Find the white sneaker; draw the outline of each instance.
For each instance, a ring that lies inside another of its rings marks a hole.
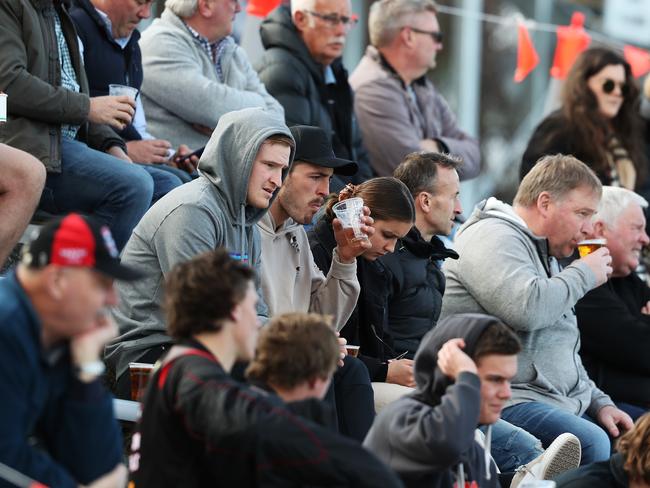
[[[578,467],[581,459],[581,445],[579,439],[574,435],[570,433],[564,433],[557,437],[542,454],[527,464],[517,468],[515,475],[510,485],[510,488],[515,488],[527,481],[534,480],[552,480],[560,474],[564,472]]]

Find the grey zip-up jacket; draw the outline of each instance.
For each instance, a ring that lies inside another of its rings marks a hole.
[[[444,266],[447,283],[441,317],[467,312],[485,313],[496,316],[516,331],[523,345],[523,350],[519,355],[518,372],[512,383],[512,404],[535,401],[547,403],[579,415],[586,413],[594,418],[602,407],[615,403],[589,379],[579,356],[580,338],[574,307],[577,301],[596,285],[596,277],[586,264],[578,259],[560,271],[556,259],[549,256],[547,239],[533,234],[512,207],[492,197],[478,204],[472,215],[459,231],[455,240],[455,247],[460,257],[457,261],[447,260]]]
[[[345,325],[356,305],[360,290],[356,272],[356,258],[353,263],[345,264],[340,262],[335,248],[331,266],[326,277],[315,263],[309,244],[306,232],[302,226],[289,219],[276,231],[271,212],[267,212],[258,223],[262,242],[262,265],[261,279],[264,296],[271,316],[288,312],[312,312],[332,315],[337,332]]]
[[[219,78],[214,64],[197,39],[193,37],[181,18],[166,8],[160,18],[155,20],[143,33],[140,42],[144,77],[142,87],[142,96],[149,131],[159,137],[170,141],[175,148],[182,143],[195,150],[205,145],[209,137],[195,130],[191,124],[197,124],[208,127],[215,127],[220,117],[229,112],[259,106],[281,118],[284,114],[283,108],[267,91],[249,62],[245,51],[228,36],[219,57],[223,79]]]
[[[148,275],[144,279],[128,283],[122,282],[117,284],[120,303],[113,313],[121,334],[107,349],[107,360],[115,367],[118,378],[126,369],[129,362],[136,361],[150,348],[172,342],[166,333],[164,316],[161,308],[165,276],[176,263],[187,261],[199,254],[223,246],[229,249],[232,256],[248,262],[259,274],[261,246],[256,223],[269,210],[247,206],[247,191],[254,160],[262,143],[273,134],[283,134],[292,137],[284,122],[262,109],[248,109],[223,115],[199,162],[200,178],[175,189],[160,200],[147,212],[134,230],[123,252],[122,262],[142,269]],[[267,309],[258,285],[258,314],[263,318],[268,317]]]

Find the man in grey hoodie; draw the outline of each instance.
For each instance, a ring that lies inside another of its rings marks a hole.
[[[199,254],[223,246],[229,250],[232,257],[246,262],[259,273],[261,248],[257,223],[267,211],[289,169],[293,156],[294,141],[289,130],[282,120],[262,109],[257,108],[228,113],[221,118],[199,161],[200,177],[168,194],[148,211],[135,229],[124,250],[122,261],[145,270],[147,277],[130,286],[117,287],[121,303],[113,313],[121,334],[106,350],[106,360],[115,371],[117,382],[117,395],[125,399],[129,396],[128,362],[137,361],[154,363],[172,342],[165,332],[165,323],[161,306],[165,276],[177,262],[186,261]],[[258,316],[268,317],[266,305],[260,299],[258,306]]]
[[[459,260],[446,263],[447,288],[443,303],[442,316],[465,312],[489,313],[497,317],[516,331],[523,345],[517,374],[512,383],[512,400],[502,415],[503,419],[528,431],[547,445],[559,434],[570,431],[581,440],[583,464],[608,459],[610,454],[609,434],[614,437],[633,426],[630,417],[615,407],[614,402],[590,380],[578,355],[580,340],[574,309],[576,302],[588,291],[604,283],[612,271],[609,250],[603,248],[561,269],[557,259],[571,256],[578,242],[592,232],[591,216],[596,212],[602,189],[599,179],[586,165],[571,156],[556,155],[543,157],[521,183],[512,207],[493,198],[480,203],[456,236],[456,248],[460,256]]]
[[[363,444],[398,473],[407,487],[451,487],[456,480],[456,486],[482,487],[517,486],[526,479],[550,479],[559,473],[578,465],[580,453],[579,442],[571,434],[564,434],[541,456],[510,481],[512,474],[497,477],[496,465],[489,455],[492,424],[499,420],[501,412],[511,394],[510,381],[517,372],[517,355],[522,346],[514,332],[495,317],[479,314],[459,314],[443,320],[423,338],[415,357],[416,392],[397,400],[381,411]],[[489,426],[484,443],[475,437],[475,430],[479,424]]]

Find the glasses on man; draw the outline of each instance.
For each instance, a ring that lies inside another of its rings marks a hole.
[[[355,26],[358,22],[358,17],[354,15],[349,17],[347,16],[341,16],[337,14],[333,13],[329,14],[324,14],[317,12],[308,10],[307,13],[322,20],[332,27],[336,27],[340,24],[346,27],[351,27]]]
[[[618,85],[622,96],[624,97],[628,94],[629,90],[629,85],[624,82],[616,82],[611,79],[605,79],[602,85],[603,92],[607,94],[611,94],[614,90],[617,84]]]
[[[431,37],[436,43],[441,44],[443,41],[443,34],[439,31],[428,31],[409,26],[408,28],[412,31],[421,34],[425,34],[431,36]]]

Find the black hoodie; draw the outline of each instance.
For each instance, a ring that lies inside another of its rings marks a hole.
[[[500,487],[493,461],[486,467],[486,451],[475,440],[475,431],[479,422],[481,397],[479,377],[472,373],[461,373],[455,383],[437,367],[437,355],[441,347],[451,338],[463,338],[466,344],[464,351],[471,357],[474,353],[478,339],[487,326],[499,320],[490,316],[478,314],[461,314],[445,318],[423,338],[415,357],[415,376],[417,387],[416,392],[394,402],[381,411],[363,443],[399,474],[407,487],[452,487],[461,464],[467,482],[476,482],[479,488]]]

